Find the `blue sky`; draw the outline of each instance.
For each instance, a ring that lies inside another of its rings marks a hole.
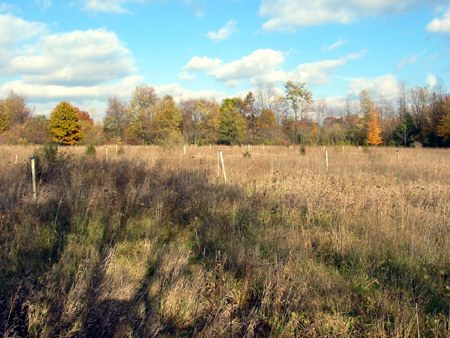
[[[68,1],[46,0],[0,1],[0,97],[5,97],[11,89],[25,95],[37,113],[48,113],[60,100],[67,100],[92,113],[98,121],[102,118],[108,97],[116,95],[126,100],[135,86],[141,84],[153,85],[160,95],[171,94],[177,99],[200,97],[221,99],[227,96],[243,95],[248,91],[271,84],[281,91],[286,80],[305,81],[316,99],[326,98],[330,105],[342,103],[346,97],[355,98],[363,88],[388,99],[397,97],[397,81],[404,81],[410,86],[435,84],[439,78],[450,86],[450,6],[447,1],[433,0],[315,0],[78,0]]]

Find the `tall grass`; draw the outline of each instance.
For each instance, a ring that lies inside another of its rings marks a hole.
[[[85,148],[60,148],[56,161],[49,161],[41,155],[37,202],[32,200],[30,168],[27,159],[35,149],[1,146],[0,208],[0,332],[5,336],[60,337],[230,336],[262,337],[267,336],[336,336],[401,337],[428,336],[445,337],[449,336],[450,272],[450,154],[447,150],[401,149],[398,158],[396,149],[329,148],[329,169],[325,167],[324,150],[318,147],[301,150],[281,147],[253,147],[249,156],[239,147],[223,148],[228,182],[217,176],[217,148],[189,146],[185,156],[182,149],[163,149],[155,147],[125,147],[120,154],[97,147],[95,156],[84,156]],[[15,164],[15,153],[19,154],[19,163]]]

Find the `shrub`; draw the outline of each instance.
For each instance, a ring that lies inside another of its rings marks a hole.
[[[48,164],[50,165],[55,164],[58,160],[58,145],[54,143],[47,142],[39,149],[35,155],[36,155],[36,157],[44,161]]]
[[[123,155],[125,152],[123,145],[120,145],[118,148],[117,154],[119,155]]]
[[[95,156],[96,152],[96,149],[94,145],[90,144],[89,144],[86,149],[85,154],[88,156]]]

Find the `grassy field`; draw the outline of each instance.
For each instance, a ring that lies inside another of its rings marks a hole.
[[[164,149],[156,147],[123,147],[117,154],[114,146],[96,148],[96,156],[86,156],[83,147],[60,149],[57,158],[40,153],[37,202],[32,197],[29,156],[36,150],[32,147],[0,147],[0,335],[7,337],[146,337],[150,336],[253,337],[450,337],[450,150],[328,147],[329,166],[327,170],[323,147],[310,147],[302,154],[299,147],[223,147],[227,180],[218,171],[217,146]]]

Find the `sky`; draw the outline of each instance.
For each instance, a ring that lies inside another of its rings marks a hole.
[[[233,96],[243,96],[248,92],[271,84],[282,92],[284,83],[289,80],[305,82],[316,100],[326,98],[330,104],[340,104],[348,97],[355,100],[362,89],[368,90],[376,97],[392,99],[398,95],[398,82],[403,81],[409,86],[436,85],[440,80],[450,86],[450,3],[438,0],[196,0],[0,0],[0,98],[6,97],[11,90],[24,95],[37,114],[49,114],[59,101],[68,101],[89,112],[98,122],[103,118],[108,97],[117,96],[126,100],[136,86],[143,84],[153,86],[159,95],[171,95],[178,100],[201,97],[220,99]]]

